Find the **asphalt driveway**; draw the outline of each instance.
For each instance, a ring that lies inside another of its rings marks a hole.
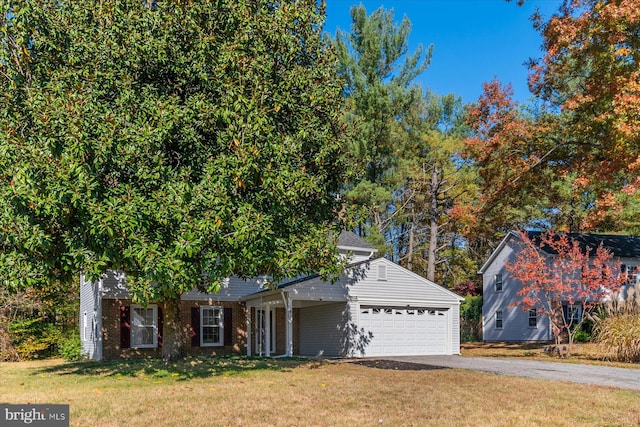
[[[616,387],[620,388],[640,390],[640,369],[633,369],[565,363],[503,358],[487,358],[452,356],[405,356],[401,357],[385,357],[378,360],[394,361],[433,367],[456,368],[467,369],[488,372],[503,375],[518,376],[551,380]]]

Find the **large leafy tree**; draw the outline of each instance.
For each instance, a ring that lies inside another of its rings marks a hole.
[[[109,269],[125,270],[133,299],[143,304],[154,300],[162,305],[165,313],[163,359],[179,357],[183,351],[179,318],[180,294],[195,287],[211,293],[222,278],[235,274],[242,276],[269,275],[274,281],[314,270],[326,275],[336,270],[332,240],[344,167],[341,160],[343,85],[336,75],[336,61],[322,35],[323,11],[314,0],[282,1],[136,1],[98,2],[57,0],[4,2],[0,20],[0,251],[0,275],[3,287],[39,286],[55,278],[67,282],[81,272],[94,279]]]
[[[539,15],[534,16],[534,22],[544,38],[545,56],[540,60],[531,62],[530,86],[536,95],[561,111],[557,116],[557,123],[562,131],[554,142],[567,154],[563,161],[575,174],[574,186],[577,193],[590,192],[593,196],[591,214],[585,217],[582,226],[586,228],[615,229],[638,232],[637,214],[640,210],[640,10],[636,0],[565,0],[557,13],[546,21]]]

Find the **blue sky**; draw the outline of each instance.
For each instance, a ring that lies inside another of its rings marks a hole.
[[[520,102],[528,102],[530,95],[527,85],[527,68],[525,64],[529,58],[540,58],[543,53],[541,49],[542,39],[533,28],[530,17],[538,6],[545,17],[551,16],[558,8],[561,0],[527,0],[523,6],[517,6],[516,1],[492,0],[371,0],[363,1],[327,0],[327,19],[324,29],[334,37],[337,27],[348,32],[351,24],[350,7],[355,4],[363,4],[369,14],[381,6],[394,10],[395,20],[399,23],[405,14],[413,24],[409,41],[411,53],[421,42],[424,46],[435,45],[430,67],[418,79],[418,83],[424,88],[442,95],[452,93],[462,97],[464,102],[475,102],[482,92],[482,83],[497,78],[504,83],[512,83],[515,99]]]

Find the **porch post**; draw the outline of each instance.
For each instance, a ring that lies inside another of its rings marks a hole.
[[[246,308],[247,311],[246,316],[246,325],[247,347],[247,356],[251,356],[252,354],[252,344],[251,323],[251,306],[247,305]]]
[[[271,354],[271,316],[271,308],[269,304],[266,304],[264,314],[265,312],[265,320],[264,318],[265,326],[265,356],[270,358]]]
[[[285,301],[286,319],[286,334],[285,332],[286,340],[286,354],[289,358],[293,356],[293,302],[291,298],[289,293],[287,293]]]

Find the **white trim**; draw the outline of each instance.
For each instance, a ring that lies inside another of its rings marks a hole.
[[[378,252],[378,249],[374,248],[366,248],[360,247],[344,246],[339,245],[335,247],[340,250],[350,251],[355,252],[368,252],[371,254]]]
[[[82,339],[83,341],[87,341],[88,340],[87,333],[87,312],[86,309],[83,313],[83,318],[82,333],[83,337]]]
[[[218,347],[223,346],[224,342],[224,311],[222,306],[201,306],[199,311],[200,313],[200,347]],[[204,327],[218,328],[219,332],[219,340],[216,342],[204,342]],[[204,310],[214,310],[214,319],[215,317],[215,310],[217,310],[219,314],[218,317],[219,321],[219,325],[204,325]]]
[[[501,241],[494,251],[492,252],[487,260],[478,271],[478,274],[483,274],[489,266],[506,245],[507,241],[512,237],[517,236],[516,232],[509,231]]]
[[[135,349],[136,348],[158,348],[158,318],[157,305],[153,304],[149,304],[146,308],[140,305],[132,304],[130,307],[130,347]],[[148,344],[136,344],[134,339],[136,331],[135,328],[147,328],[151,326],[152,327],[153,333],[152,339],[152,343]],[[142,325],[134,326],[134,316],[136,309],[141,309],[145,310],[152,309],[152,325]]]
[[[252,334],[251,330],[252,326],[251,317],[251,310],[253,307],[247,304],[246,309],[246,322],[247,344],[247,356],[252,356]]]

